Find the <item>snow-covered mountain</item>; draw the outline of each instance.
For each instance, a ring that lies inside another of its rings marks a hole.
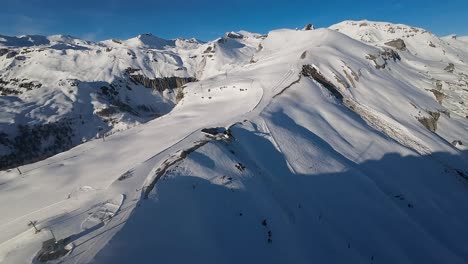
[[[365,42],[372,45],[392,47],[397,49],[405,64],[414,71],[416,71],[425,77],[418,80],[424,82],[424,86],[433,93],[439,103],[450,111],[465,117],[468,116],[468,107],[465,103],[468,99],[468,69],[467,67],[468,57],[466,52],[467,42],[463,41],[463,37],[458,38],[453,36],[440,38],[425,30],[400,24],[393,24],[380,22],[358,21],[347,21],[331,26],[331,28],[347,35],[351,37]],[[421,86],[421,84],[414,83],[414,85]]]
[[[120,131],[168,113],[183,96],[183,86],[187,83],[230,71],[233,67],[249,62],[263,36],[246,32],[227,33],[225,37],[206,43],[193,39],[164,40],[149,34],[143,34],[131,39],[124,41],[114,39],[96,43],[85,41],[69,36],[58,35],[46,37],[38,36],[0,37],[0,169],[13,167],[49,156],[68,149],[80,143]]]
[[[364,21],[346,21],[327,28],[316,29],[308,25],[302,30],[281,29],[269,32],[267,36],[245,32],[228,32],[224,37],[206,43],[193,39],[164,40],[148,34],[127,40],[114,40],[92,43],[65,36],[0,37],[2,86],[0,126],[4,134],[0,142],[5,158],[22,157],[0,167],[13,167],[21,163],[30,164],[0,172],[0,218],[0,263],[39,263],[47,260],[51,263],[314,263],[466,263],[468,259],[468,203],[468,110],[465,105],[468,94],[468,44],[463,37],[438,37],[422,29],[401,25]],[[77,145],[71,149],[33,164],[28,159],[39,159]],[[64,142],[64,146],[45,152],[46,146]],[[92,140],[98,132],[108,134],[104,139]]]

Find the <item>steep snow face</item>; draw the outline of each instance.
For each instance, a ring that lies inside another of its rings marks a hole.
[[[412,68],[401,54],[388,48],[371,45],[371,46],[329,29],[306,31],[282,30],[270,32],[267,39],[262,43],[264,49],[255,55],[254,60],[258,60],[258,66],[268,63],[275,64],[284,63],[297,74],[301,71],[319,83],[325,88],[332,91],[336,98],[360,116],[373,127],[386,133],[395,140],[422,153],[427,153],[433,151],[446,151],[445,142],[440,142],[432,132],[424,128],[426,120],[437,123],[438,127],[431,130],[451,142],[459,139],[466,142],[467,119],[455,114],[451,115],[438,101],[431,90],[433,85],[424,73]],[[428,141],[434,146],[429,146],[424,142],[426,137],[433,138]],[[310,74],[309,69],[313,69],[317,74]],[[305,69],[303,65],[311,65]]]
[[[55,261],[65,263],[127,263],[131,262],[210,263],[268,262],[275,263],[364,263],[368,262],[397,263],[466,263],[468,252],[464,244],[468,235],[464,224],[468,219],[466,181],[468,177],[468,153],[463,149],[467,144],[468,119],[453,112],[439,102],[432,89],[434,84],[421,68],[433,61],[421,58],[408,51],[355,39],[332,29],[300,30],[280,29],[263,36],[241,32],[230,32],[214,42],[184,44],[178,40],[167,50],[148,49],[153,54],[163,54],[195,61],[194,72],[200,82],[188,83],[179,102],[167,115],[100,140],[94,140],[39,162],[22,166],[20,170],[0,171],[0,212],[0,242],[0,263],[30,263],[49,252],[41,249],[42,242],[52,238],[49,229],[71,249]],[[111,42],[113,52],[130,49],[124,41]],[[207,136],[203,127],[226,133]],[[35,221],[41,232],[35,234],[28,221]],[[142,67],[132,73],[158,74]],[[453,78],[447,71],[441,70],[440,77]]]
[[[396,40],[400,40],[405,43],[405,48],[401,49],[399,53],[405,63],[407,68],[420,72],[425,83],[430,83],[431,85],[423,85],[427,90],[432,91],[441,105],[447,108],[450,112],[464,117],[468,116],[468,105],[465,103],[468,99],[468,62],[468,45],[463,40],[463,36],[459,39],[454,39],[451,37],[439,38],[426,30],[399,24],[393,24],[381,22],[372,22],[364,20],[362,21],[345,21],[329,27],[353,38],[369,43],[383,47],[396,47],[391,42]]]

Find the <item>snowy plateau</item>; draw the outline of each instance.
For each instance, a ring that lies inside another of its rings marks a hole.
[[[423,29],[405,25],[364,21],[343,21],[328,28],[278,29],[263,35],[244,31],[232,32],[210,42],[190,39],[165,40],[147,33],[127,40],[113,39],[93,43],[66,35],[40,36],[0,36],[0,264],[42,263],[461,263],[468,263],[468,37],[456,36],[438,37]]]

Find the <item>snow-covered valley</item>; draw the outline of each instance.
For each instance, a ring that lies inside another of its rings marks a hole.
[[[266,36],[244,32],[229,32],[222,38],[207,43],[193,39],[165,40],[146,34],[127,40],[111,40],[93,43],[66,36],[0,37],[0,169],[0,263],[131,263],[240,263],[466,263],[468,259],[468,203],[468,107],[468,44],[463,37],[437,37],[422,29],[401,25],[364,21],[346,21],[327,28],[304,30],[281,29],[269,32]],[[43,243],[54,237],[58,242],[49,248]]]

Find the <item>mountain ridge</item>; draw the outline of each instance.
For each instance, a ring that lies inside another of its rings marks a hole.
[[[79,50],[57,49],[33,50],[13,49],[19,53],[6,59],[9,51],[0,57],[1,87],[22,93],[0,96],[0,127],[21,134],[25,138],[6,142],[10,135],[0,136],[0,151],[11,151],[10,142],[18,143],[15,154],[31,154],[31,146],[38,153],[52,145],[65,144],[70,131],[81,137],[88,134],[83,143],[52,156],[38,155],[40,162],[22,161],[0,172],[0,212],[0,258],[1,263],[37,263],[42,260],[66,263],[191,262],[216,263],[262,262],[277,263],[345,262],[420,263],[465,263],[468,259],[466,239],[468,162],[467,143],[468,120],[465,104],[468,88],[468,47],[458,39],[435,40],[429,33],[416,32],[383,23],[383,28],[344,22],[334,28],[278,29],[264,36],[230,32],[211,42],[174,46],[160,50],[153,48],[131,48],[122,40],[110,40],[108,45],[87,47]],[[60,242],[54,250],[41,246],[51,238],[49,228]],[[68,129],[52,125],[61,120],[70,123]],[[152,114],[166,106],[156,119]],[[44,231],[34,234],[35,227]]]

